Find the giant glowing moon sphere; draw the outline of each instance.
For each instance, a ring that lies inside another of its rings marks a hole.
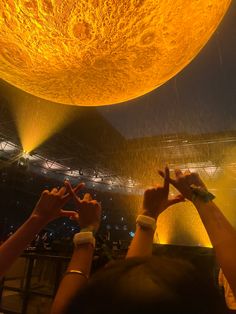
[[[91,106],[118,103],[138,97],[154,89],[164,83],[186,66],[206,43],[217,27],[230,4],[230,0],[55,0],[0,0],[0,78],[26,91],[42,98],[61,103]]]

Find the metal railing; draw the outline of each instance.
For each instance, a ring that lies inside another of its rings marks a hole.
[[[69,258],[64,256],[47,254],[27,253],[20,257],[21,261],[23,261],[20,266],[14,265],[2,280],[0,284],[0,298],[1,300],[0,311],[4,311],[4,313],[31,314],[34,312],[39,314],[40,301],[46,298],[52,300],[57,290],[61,278],[66,268]],[[40,297],[39,302],[34,302],[34,306],[30,303],[31,299],[36,297]],[[19,306],[15,306],[17,302],[13,300],[17,295],[19,302]],[[46,313],[44,309],[41,313]],[[8,300],[8,303],[3,301]]]

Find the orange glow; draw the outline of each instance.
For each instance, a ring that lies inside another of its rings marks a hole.
[[[70,0],[1,0],[0,5],[0,77],[6,81],[30,93],[45,99],[62,103],[88,106],[105,105],[123,102],[145,94],[163,84],[180,71],[196,56],[212,35],[229,7],[231,0],[177,0],[173,1],[161,0],[122,0],[117,1],[105,0],[82,0],[78,1]]]
[[[203,225],[197,212],[191,202],[187,201],[187,202],[179,204],[167,209],[159,218],[157,231],[159,237],[160,243],[167,244],[202,245],[200,246],[212,247],[211,243]],[[225,152],[226,158],[219,167],[221,168],[220,174],[216,177],[209,179],[209,177],[201,175],[207,187],[216,197],[215,202],[229,221],[236,227],[235,197],[236,183],[236,147],[229,149]]]
[[[156,232],[154,236],[154,243],[195,246],[212,247],[212,245],[205,229],[197,212],[197,211],[190,201],[187,201],[168,208],[160,215],[157,221],[157,227]],[[143,197],[139,197],[136,203],[132,198],[132,206],[136,206],[137,210],[134,214],[134,220],[138,213],[138,209],[140,209],[142,205],[142,201]],[[171,194],[174,190],[171,187]],[[174,193],[176,194],[176,190]],[[218,193],[217,198],[218,200]]]
[[[72,121],[75,117],[75,113],[72,107],[64,106],[65,105],[56,106],[48,101],[42,100],[30,95],[21,93],[17,96],[15,91],[13,96],[11,95],[12,102],[11,107],[12,114],[15,120],[16,125],[23,149],[25,152],[29,153],[35,149],[43,143],[58,131],[64,127]]]
[[[165,244],[188,245],[196,245],[207,247],[212,247],[211,243],[203,225],[199,216],[195,208],[190,202],[186,201],[185,203],[182,203],[166,210],[159,218],[157,231],[159,236],[160,243]]]

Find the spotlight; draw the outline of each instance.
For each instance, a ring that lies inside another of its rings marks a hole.
[[[27,151],[23,151],[21,155],[18,160],[18,166],[25,169],[28,168],[29,164],[29,156],[30,156],[28,152]]]
[[[30,156],[30,153],[28,151],[24,150],[22,154],[22,157],[27,158],[31,157]]]
[[[28,165],[29,159],[28,158],[24,158],[23,156],[19,158],[18,162],[18,166],[26,169],[27,168],[28,168],[29,163]]]

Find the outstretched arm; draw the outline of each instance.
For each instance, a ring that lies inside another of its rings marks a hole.
[[[46,190],[43,192],[31,215],[19,229],[7,240],[0,246],[0,276],[3,276],[13,263],[22,253],[27,246],[33,239],[38,232],[46,225],[51,221],[62,216],[72,216],[77,213],[69,211],[64,211],[60,208],[70,199],[70,195],[66,194],[66,188],[62,187],[59,191],[55,188],[50,192]],[[79,185],[76,189],[78,190],[83,185]]]
[[[70,310],[71,305],[75,302],[78,295],[81,290],[86,284],[90,274],[91,267],[94,250],[94,247],[92,243],[81,243],[76,245],[70,262],[68,266],[67,271],[61,282],[54,300],[51,312],[51,314],[60,314],[71,313]],[[93,200],[89,194],[85,194],[84,198],[80,200],[73,191],[69,183],[68,184],[68,188],[70,192],[73,197],[78,211],[78,215],[77,220],[82,230],[78,235],[83,234],[83,229],[87,231],[96,232],[99,228],[101,217],[101,207],[97,201]]]
[[[200,196],[193,197],[193,186],[201,189],[207,191],[206,187],[200,178],[198,174],[187,171],[183,174],[178,168],[175,172],[176,176],[176,179],[170,179],[170,181],[183,195],[183,196],[192,201],[197,210],[204,225],[215,250],[218,261],[231,287],[235,296],[236,296],[236,231],[229,222],[214,202],[205,200]],[[159,173],[164,177],[164,173],[160,171]]]
[[[167,208],[172,205],[180,202],[184,200],[181,194],[177,196],[172,199],[168,199],[169,189],[169,170],[166,166],[164,177],[164,186],[159,186],[145,191],[144,196],[142,209],[139,214],[151,218],[150,223],[153,223],[153,227],[149,227],[141,226],[138,222],[137,225],[135,235],[132,241],[126,256],[126,258],[133,257],[140,257],[151,256],[152,254],[153,237],[154,237],[156,222],[159,215]]]
[[[87,283],[88,278],[90,274],[94,250],[94,248],[90,243],[86,243],[74,248],[74,251],[72,257],[68,266],[67,271],[68,272],[72,270],[77,270],[82,272],[82,274],[74,273],[67,274],[63,277],[52,305],[51,314],[66,314],[66,313],[70,314],[70,308],[76,301],[78,294],[81,290]]]
[[[212,244],[215,250],[216,256],[221,267],[228,281],[233,292],[236,298],[236,231],[229,222],[214,202],[205,203],[200,200],[197,200],[193,202],[198,211],[202,221],[206,229]]]

